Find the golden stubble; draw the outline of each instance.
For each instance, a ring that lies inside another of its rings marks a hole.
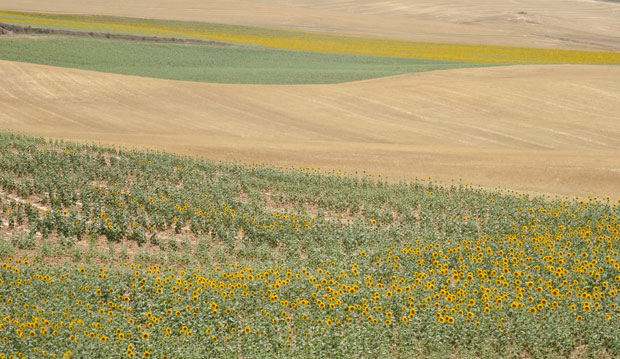
[[[521,66],[440,71],[336,85],[226,85],[170,81],[0,61],[0,128],[49,137],[168,151],[217,160],[272,164],[285,167],[316,167],[325,171],[335,169],[365,175],[364,171],[393,181],[432,178],[447,185],[453,182],[529,192],[574,196],[620,196],[620,67],[573,65]]]

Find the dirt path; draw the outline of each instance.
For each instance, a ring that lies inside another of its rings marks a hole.
[[[438,71],[337,85],[281,86],[203,84],[152,79],[0,61],[0,129],[10,129],[39,135],[163,150],[215,159],[298,167],[303,166],[381,173],[393,180],[432,177],[447,183],[454,180],[491,187],[569,195],[620,195],[620,66],[526,66]]]
[[[222,42],[205,40],[176,38],[151,36],[141,36],[95,32],[88,32],[64,30],[7,24],[0,22],[0,36],[4,36],[14,38],[22,38],[35,39],[39,38],[31,34],[44,35],[57,35],[68,36],[85,37],[101,39],[110,39],[162,43],[189,44],[219,46],[230,46],[230,44]]]
[[[35,208],[42,212],[44,212],[49,210],[51,209],[47,206],[40,204],[38,198],[36,201],[34,200],[29,201],[29,200],[21,198],[19,196],[9,193],[6,192],[0,189],[0,198],[2,198],[8,201],[14,201],[22,204],[26,204],[29,203]]]
[[[0,9],[22,11],[89,14],[200,21],[269,27],[410,40],[575,49],[620,51],[620,3],[591,0],[531,0],[509,1],[485,0],[424,0],[420,1],[402,0],[264,0],[219,0],[215,1],[193,0],[111,0],[103,2],[95,0],[0,0]]]

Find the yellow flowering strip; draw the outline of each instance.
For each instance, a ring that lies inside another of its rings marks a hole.
[[[147,355],[177,357],[190,355],[197,348],[210,357],[232,355],[263,356],[274,346],[292,356],[318,353],[329,348],[340,355],[354,355],[386,346],[395,338],[400,342],[413,344],[416,340],[449,342],[460,335],[475,340],[508,336],[519,346],[522,340],[535,340],[552,345],[557,332],[570,337],[572,331],[595,334],[612,346],[620,343],[616,330],[620,322],[620,238],[618,217],[605,217],[584,226],[544,225],[533,221],[503,236],[439,243],[424,243],[418,240],[403,247],[373,254],[358,250],[347,265],[329,261],[312,268],[301,267],[294,263],[255,268],[233,264],[214,267],[210,270],[187,270],[126,264],[120,269],[74,265],[60,266],[40,265],[27,258],[5,260],[0,270],[0,302],[5,314],[0,325],[0,334],[13,350],[2,354],[32,356],[44,352],[53,357],[77,347],[82,351],[77,356],[88,356],[103,350],[116,356]],[[543,208],[530,211],[548,214],[553,218],[572,218],[565,208]],[[329,343],[336,339],[350,341],[353,350],[344,345],[333,348]],[[532,327],[553,328],[553,333],[532,331]]]
[[[85,30],[179,37],[187,38],[223,41],[263,46],[288,50],[391,57],[481,63],[547,64],[552,63],[597,64],[620,64],[620,52],[602,52],[527,48],[503,46],[472,45],[417,42],[372,38],[334,35],[286,30],[190,22],[136,19],[113,17],[43,14],[0,11],[0,22],[6,22],[39,26],[51,26]]]

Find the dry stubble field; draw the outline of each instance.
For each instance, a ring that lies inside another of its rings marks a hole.
[[[619,196],[620,140],[619,108],[620,96],[620,67],[564,65],[552,66],[523,66],[454,70],[416,74],[336,85],[295,85],[291,86],[207,84],[162,80],[0,61],[0,105],[4,110],[0,115],[0,127],[44,136],[152,148],[215,159],[298,167],[304,165],[328,169],[380,173],[394,180],[430,176],[447,184],[453,179],[485,186],[564,195]]]

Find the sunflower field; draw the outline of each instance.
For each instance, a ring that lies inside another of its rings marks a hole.
[[[429,180],[390,184],[376,174],[219,163],[161,153],[126,150],[0,133],[0,358],[289,358],[506,357],[612,357],[620,355],[620,204],[615,198],[561,199],[485,190],[465,185],[440,186]]]

